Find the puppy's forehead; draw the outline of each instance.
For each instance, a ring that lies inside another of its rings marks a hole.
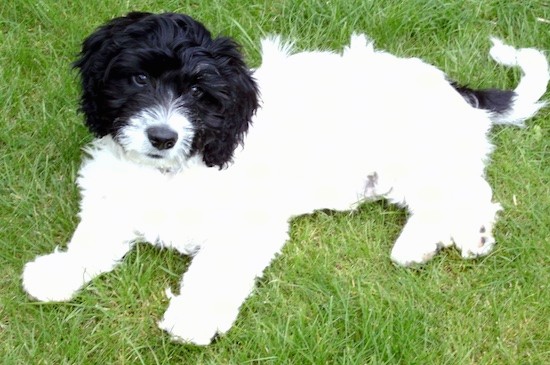
[[[208,31],[199,23],[191,19],[185,22],[178,18],[174,19],[167,17],[150,16],[138,20],[113,34],[113,50],[117,49],[111,60],[114,66],[122,68],[139,67],[144,70],[167,69],[179,69],[186,68],[188,73],[199,74],[206,72],[212,72],[213,67],[212,62],[214,57],[211,51],[213,41]]]
[[[141,71],[145,72],[151,76],[157,76],[171,70],[185,73],[187,76],[215,75],[219,74],[212,55],[207,52],[202,52],[198,51],[198,47],[193,47],[185,50],[181,49],[179,50],[160,48],[158,45],[155,49],[148,47],[142,49],[136,48],[126,48],[121,50],[111,61],[107,73],[114,72],[121,74],[127,74],[131,75]]]
[[[208,44],[211,40],[210,32],[200,23],[189,17],[179,14],[165,14],[161,16],[154,14],[140,18],[129,24],[118,32],[112,33],[116,38],[118,34],[119,41],[124,42],[125,40],[131,42],[136,42],[138,47],[149,46],[161,46],[168,48],[176,49],[181,47],[185,48],[201,46]]]

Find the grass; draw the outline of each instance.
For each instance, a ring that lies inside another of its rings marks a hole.
[[[172,343],[155,325],[168,304],[162,290],[169,285],[175,288],[188,262],[174,253],[139,245],[114,272],[98,278],[69,303],[40,304],[30,301],[21,289],[20,276],[24,263],[67,242],[77,222],[78,194],[73,184],[83,145],[91,139],[76,112],[78,88],[71,66],[83,38],[107,19],[131,10],[187,12],[203,22],[216,34],[230,35],[240,41],[252,67],[259,64],[258,40],[265,34],[280,33],[296,42],[298,48],[341,49],[353,31],[367,32],[378,46],[401,55],[422,57],[445,70],[451,77],[475,87],[514,87],[519,73],[495,66],[487,57],[489,35],[498,36],[513,44],[550,50],[550,4],[541,0],[398,1],[350,0],[323,2],[310,0],[261,2],[227,1],[143,1],[76,2],[64,0],[10,0],[0,4],[0,362],[4,364],[463,364],[549,364],[550,356],[550,111],[544,109],[525,129],[501,128],[491,134],[498,147],[488,172],[496,197],[505,208],[495,234],[499,243],[489,257],[464,262],[455,250],[446,250],[422,269],[400,269],[389,262],[390,248],[404,222],[405,212],[382,203],[369,204],[352,214],[319,213],[293,220],[290,242],[259,283],[254,295],[246,302],[234,328],[210,347],[200,348]]]

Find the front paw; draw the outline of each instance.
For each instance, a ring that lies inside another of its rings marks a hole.
[[[48,255],[38,257],[33,261],[29,262],[25,265],[22,277],[22,282],[24,290],[34,299],[45,302],[56,301],[67,301],[71,299],[82,285],[87,281],[84,279],[85,274],[81,266],[74,262],[68,254],[64,252],[55,252]]]
[[[158,324],[159,328],[167,332],[174,341],[202,346],[210,344],[216,335],[223,334],[229,330],[234,322],[238,314],[238,307],[233,306],[214,301],[200,302],[196,298],[177,296],[173,296],[163,318]]]

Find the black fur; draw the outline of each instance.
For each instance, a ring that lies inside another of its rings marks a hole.
[[[117,18],[100,27],[84,41],[79,58],[74,64],[81,76],[82,90],[80,109],[84,114],[86,124],[92,133],[99,137],[111,134],[116,139],[117,132],[133,114],[172,95],[181,98],[196,130],[191,149],[191,154],[201,154],[206,165],[222,167],[231,161],[235,148],[241,143],[258,105],[258,88],[235,42],[225,37],[212,38],[210,32],[200,23],[186,15],[170,13],[156,14],[132,12],[123,17]],[[136,87],[140,75],[146,75],[149,84],[145,87]]]
[[[469,104],[476,108],[487,110],[496,113],[504,113],[512,107],[513,100],[516,95],[514,91],[510,90],[488,89],[475,90],[467,87],[462,86],[452,81],[451,84]]]

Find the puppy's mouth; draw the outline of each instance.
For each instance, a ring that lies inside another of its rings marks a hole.
[[[163,159],[164,157],[163,155],[159,154],[158,154],[151,153],[147,154],[147,157],[154,159]]]

